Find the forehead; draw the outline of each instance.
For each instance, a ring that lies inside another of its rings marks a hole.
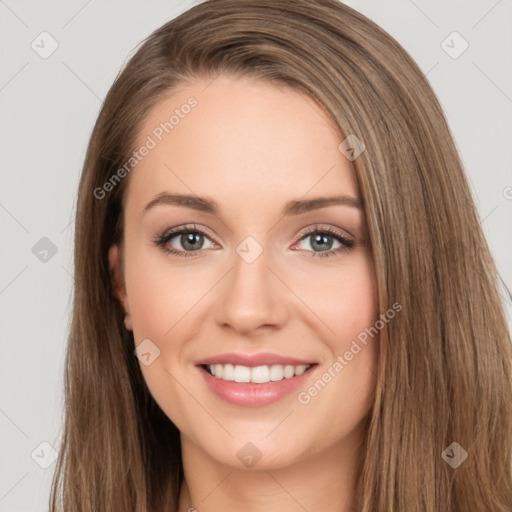
[[[161,192],[168,191],[214,196],[219,203],[228,202],[236,198],[243,204],[244,200],[271,200],[281,203],[309,194],[314,195],[338,192],[356,197],[358,194],[354,171],[351,164],[338,149],[342,138],[333,121],[312,98],[289,87],[279,87],[260,80],[222,75],[213,80],[198,79],[173,91],[151,109],[139,130],[137,148],[144,146],[149,148],[131,173],[128,200],[139,207]]]

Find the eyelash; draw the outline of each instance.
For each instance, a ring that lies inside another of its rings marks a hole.
[[[210,238],[210,236],[203,229],[193,226],[185,226],[171,230],[166,231],[156,237],[153,243],[167,253],[183,257],[197,257],[200,252],[205,249],[201,249],[196,251],[183,251],[168,247],[167,245],[175,236],[183,234],[200,234]],[[340,247],[326,251],[314,252],[316,251],[307,251],[312,253],[312,257],[330,257],[350,250],[354,247],[355,242],[348,239],[332,228],[320,228],[316,225],[314,228],[302,233],[299,242],[308,236],[315,234],[325,234],[331,236],[341,243]]]

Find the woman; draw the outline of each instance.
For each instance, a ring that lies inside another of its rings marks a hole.
[[[66,362],[66,401],[64,433],[51,495],[51,510],[177,510],[324,510],[378,512],[443,511],[504,511],[512,509],[511,342],[497,290],[498,276],[482,232],[463,170],[441,107],[420,69],[398,43],[364,16],[335,0],[212,0],[199,4],[154,32],[141,46],[111,87],[92,133],[80,184],[76,221],[74,310]]]

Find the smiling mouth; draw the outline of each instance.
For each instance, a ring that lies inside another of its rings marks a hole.
[[[305,365],[263,365],[254,367],[250,367],[241,365],[223,364],[208,365],[204,364],[200,365],[202,369],[212,376],[221,380],[239,383],[250,383],[261,384],[291,379],[300,375],[308,371],[318,364],[314,363]]]

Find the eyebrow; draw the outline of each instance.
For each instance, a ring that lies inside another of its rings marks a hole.
[[[156,196],[149,202],[145,206],[143,210],[145,212],[158,205],[171,205],[184,207],[212,214],[218,216],[220,213],[220,209],[217,203],[212,199],[195,195],[179,194],[174,194],[163,192]],[[334,196],[332,197],[319,197],[306,200],[293,200],[286,203],[282,211],[282,216],[296,215],[323,208],[330,206],[337,205],[349,206],[362,210],[363,206],[362,201],[358,198],[347,196]]]

